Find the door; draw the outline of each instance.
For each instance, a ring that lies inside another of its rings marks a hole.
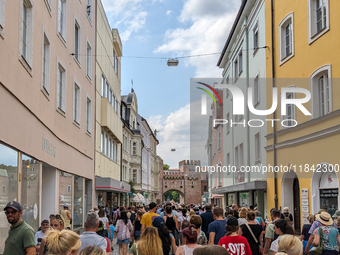
[[[294,212],[293,214],[294,218],[294,229],[296,234],[300,234],[301,229],[300,220],[300,194],[299,181],[296,175],[293,182],[293,188]]]

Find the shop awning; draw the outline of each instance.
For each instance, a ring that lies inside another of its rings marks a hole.
[[[221,187],[214,189],[212,189],[212,193],[215,194],[222,194],[236,192],[252,190],[256,190],[267,189],[267,184],[266,180],[258,180],[256,181],[246,182],[225,187]]]
[[[125,182],[121,182],[117,180],[108,177],[106,178],[105,178],[97,176],[95,178],[95,190],[108,191],[113,191],[125,193],[126,192],[130,192],[130,186],[129,184]]]

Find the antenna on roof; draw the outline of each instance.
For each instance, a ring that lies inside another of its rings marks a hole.
[[[131,92],[134,92],[133,87],[133,79],[131,79],[131,84],[132,88],[131,86]]]

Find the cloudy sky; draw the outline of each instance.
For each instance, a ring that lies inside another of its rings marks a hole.
[[[122,71],[122,95],[128,94],[131,90],[133,79],[133,87],[137,96],[139,114],[148,120],[151,128],[159,130],[157,136],[159,140],[158,153],[171,168],[177,168],[179,161],[190,158],[190,78],[220,78],[223,71],[216,66],[220,54],[198,57],[185,57],[213,53],[220,53],[228,36],[229,32],[241,3],[241,0],[171,0],[102,0],[109,21],[112,28],[118,28],[123,44]],[[179,65],[175,67],[167,67],[167,59],[179,57]],[[173,153],[170,149],[176,149]]]

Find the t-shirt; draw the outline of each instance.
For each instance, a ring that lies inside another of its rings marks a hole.
[[[142,215],[141,223],[143,225],[144,223],[145,227],[153,226],[152,225],[152,217],[156,216],[160,216],[158,214],[151,212],[149,212]]]
[[[208,235],[210,235],[210,232],[215,232],[214,244],[218,244],[219,240],[223,237],[224,237],[226,233],[225,226],[227,223],[227,221],[225,220],[216,220],[212,222],[211,222],[208,227]]]
[[[21,221],[21,222],[15,224],[11,226],[8,235],[8,237],[5,242],[5,246],[4,250],[3,255],[26,255],[26,249],[31,247],[35,247],[36,246],[35,239],[35,235],[33,230],[31,226],[26,223],[25,221]]]
[[[302,233],[300,233],[304,236],[303,240],[305,241],[309,241],[308,240],[310,236],[310,234],[308,233],[311,227],[311,224],[304,224],[302,228]]]
[[[202,228],[201,228],[203,232],[207,235],[208,233],[208,227],[210,223],[214,221],[213,217],[213,213],[210,211],[206,211],[206,212],[200,215],[200,216],[202,219]]]
[[[231,255],[252,255],[252,251],[251,250],[248,242],[246,238],[242,236],[236,235],[238,236],[226,236],[220,239],[219,243],[217,244],[227,249],[230,254]]]
[[[87,232],[83,232],[80,236],[81,245],[79,249],[79,251],[88,246],[92,246],[94,245],[98,246],[104,251],[106,251],[107,245],[107,243],[104,237],[98,235],[97,233],[89,231],[85,231]]]
[[[258,243],[256,243],[246,224],[244,224],[240,226],[240,227],[242,231],[242,236],[243,236],[247,239],[251,249],[253,255],[257,255],[260,254],[259,252],[260,236],[262,232],[262,226],[260,225],[248,224],[248,225],[252,231],[257,240]]]
[[[247,218],[239,218],[237,219],[238,221],[238,225],[240,226],[247,223],[249,222],[245,219]]]
[[[41,244],[41,242],[38,242],[38,239],[41,238],[41,239],[45,237],[45,235],[42,231],[41,229],[40,231],[38,231],[35,235],[35,241],[36,245],[40,246]]]
[[[339,233],[336,227],[335,229],[334,226],[323,226],[321,228],[323,232],[322,243],[323,241],[323,250],[331,250],[338,251],[337,238],[339,234]],[[320,228],[318,228],[314,231],[314,235],[317,234],[320,236]]]
[[[107,230],[107,226],[106,226],[109,221],[107,217],[99,217],[99,221],[102,221],[104,225],[104,229]]]
[[[270,250],[276,252],[277,252],[277,247],[279,239],[280,241],[281,236],[277,236],[279,237],[271,243]]]

